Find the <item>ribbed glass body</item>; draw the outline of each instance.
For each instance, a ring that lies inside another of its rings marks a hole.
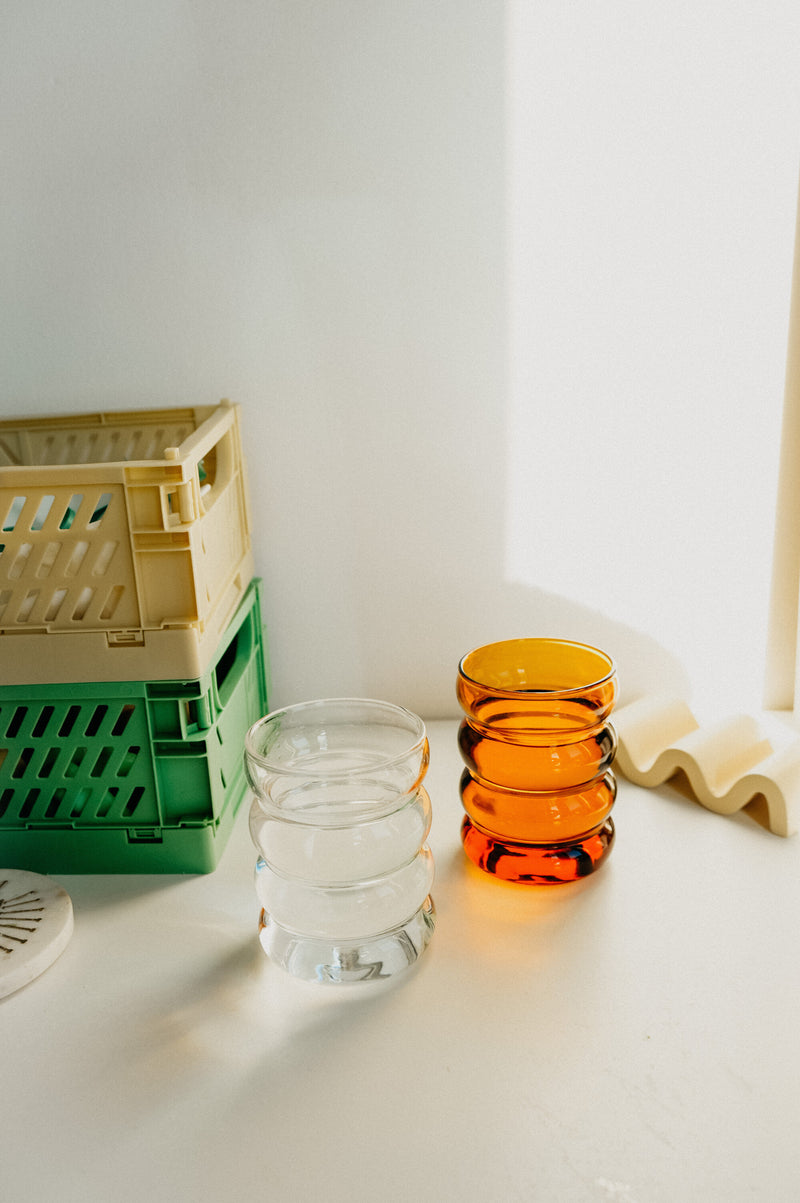
[[[567,882],[592,873],[610,850],[615,835],[611,812],[617,791],[612,769],[617,739],[609,718],[618,693],[614,662],[604,652],[586,645],[558,639],[515,639],[479,647],[461,659],[457,680],[457,696],[465,715],[457,735],[465,768],[459,787],[465,814],[461,836],[467,855],[483,870],[509,881],[541,883]]]
[[[258,852],[255,889],[261,905],[260,940],[269,957],[298,977],[337,983],[385,978],[411,965],[426,947],[434,928],[434,910],[430,894],[434,874],[432,857],[426,843],[431,821],[431,804],[423,783],[430,755],[423,722],[413,713],[388,703],[366,699],[330,699],[301,704],[268,714],[251,728],[244,743],[247,774],[255,795],[250,812],[250,831]]]

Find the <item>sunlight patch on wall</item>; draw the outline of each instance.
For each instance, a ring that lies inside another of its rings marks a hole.
[[[683,659],[700,700],[725,698],[725,709],[761,704],[795,216],[800,92],[793,50],[800,36],[800,14],[771,2],[770,13],[733,10],[722,30],[711,14],[686,5],[628,10],[624,20],[607,21],[600,10],[585,2],[570,6],[509,6],[509,278],[510,350],[509,475],[506,569],[508,578],[563,595],[650,635]],[[743,43],[754,48],[747,62],[727,50]]]

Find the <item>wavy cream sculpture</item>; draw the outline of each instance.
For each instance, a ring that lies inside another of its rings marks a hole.
[[[634,783],[646,787],[658,786],[683,771],[697,800],[711,811],[726,815],[734,814],[761,795],[765,800],[769,830],[784,837],[793,834],[797,827],[796,814],[800,801],[800,739],[778,750],[762,734],[754,717],[739,715],[701,729],[685,701],[673,697],[647,696],[616,710],[614,720],[619,740],[615,766]]]

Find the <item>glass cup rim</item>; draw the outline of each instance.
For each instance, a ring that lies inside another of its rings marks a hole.
[[[458,673],[464,680],[481,689],[490,689],[492,694],[510,698],[534,696],[558,698],[568,698],[592,689],[599,688],[606,684],[615,676],[617,671],[615,661],[608,653],[593,645],[579,641],[556,637],[528,637],[522,636],[492,642],[474,647],[459,660]],[[608,666],[608,671],[596,679],[579,685],[556,689],[530,687],[532,688],[509,689],[498,686],[490,685],[467,672],[464,666],[466,661],[472,656],[492,648],[518,643],[558,645],[590,652],[600,657]]]
[[[324,770],[325,779],[347,779],[360,776],[367,776],[379,769],[389,768],[418,751],[423,752],[427,739],[426,726],[421,717],[409,709],[398,704],[377,699],[358,697],[331,697],[299,702],[270,711],[251,725],[245,736],[245,753],[262,768],[274,773],[286,776],[309,777],[309,767],[294,767],[278,764],[255,749],[253,745],[253,737],[256,730],[286,715],[297,714],[304,711],[310,713],[324,707],[362,706],[373,710],[377,713],[381,711],[410,719],[419,733],[417,737],[399,752],[388,755],[362,768]]]

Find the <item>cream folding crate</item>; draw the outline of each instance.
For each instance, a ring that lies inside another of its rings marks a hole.
[[[225,401],[217,406],[115,412],[0,422],[0,678],[4,684],[171,679],[200,676],[253,576],[253,559],[238,406]]]

